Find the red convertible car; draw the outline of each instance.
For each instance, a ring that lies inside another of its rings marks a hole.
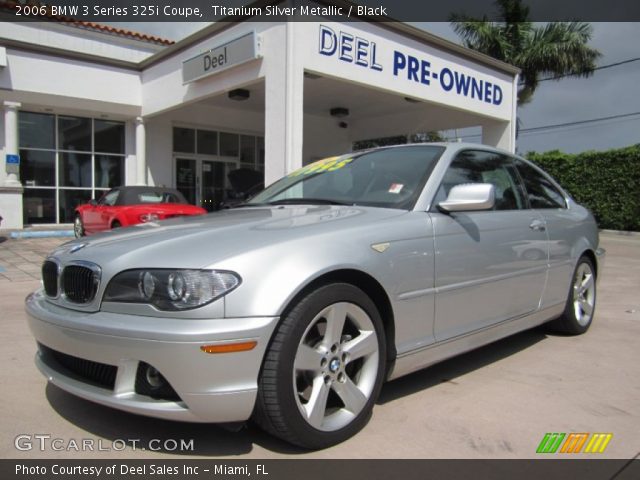
[[[99,201],[92,200],[87,204],[80,205],[75,210],[74,233],[77,238],[115,228],[147,222],[167,219],[179,216],[196,215],[207,213],[205,209],[188,204],[182,193],[175,189],[159,187],[128,186],[115,188],[104,194]]]

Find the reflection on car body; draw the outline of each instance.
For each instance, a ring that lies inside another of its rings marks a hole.
[[[522,158],[485,146],[468,144],[427,144],[376,149],[335,157],[308,165],[269,186],[243,205],[204,216],[186,217],[95,236],[76,252],[74,241],[52,252],[43,265],[43,287],[25,300],[30,327],[39,345],[36,364],[51,382],[78,396],[125,411],[168,419],[199,422],[241,422],[251,418],[274,435],[307,448],[323,448],[349,438],[366,424],[383,382],[544,322],[571,334],[585,333],[594,318],[596,283],[604,253],[598,246],[598,231],[593,217],[546,174]]]

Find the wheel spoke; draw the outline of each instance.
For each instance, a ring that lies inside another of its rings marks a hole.
[[[296,370],[306,370],[315,371],[321,369],[322,354],[317,350],[305,344],[301,344],[297,350],[294,366]]]
[[[333,383],[332,388],[336,392],[343,402],[347,410],[357,415],[364,407],[367,401],[367,397],[365,395],[353,382],[349,377],[346,377],[346,381],[342,382],[338,381]]]
[[[580,306],[586,315],[590,316],[591,315],[593,311],[593,307],[591,306],[587,300],[581,300],[580,302]]]
[[[359,335],[342,346],[344,352],[348,354],[348,360],[349,362],[376,352],[378,347],[377,338],[373,331],[361,331]]]
[[[325,416],[327,400],[330,388],[325,382],[322,376],[317,376],[313,382],[311,396],[308,402],[304,407],[305,412],[309,423],[316,428],[320,428],[323,422]]]
[[[586,275],[580,284],[579,289],[579,293],[583,294],[584,293],[591,289],[593,285],[593,276],[591,275]]]
[[[327,322],[324,337],[324,344],[329,347],[334,344],[340,343],[347,313],[345,303],[336,303],[329,308],[325,317]]]

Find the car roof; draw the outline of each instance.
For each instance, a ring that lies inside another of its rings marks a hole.
[[[174,188],[166,187],[144,186],[123,186],[112,189],[120,192],[116,201],[116,205],[129,205],[138,203],[137,198],[140,194],[151,193],[171,194],[177,197],[183,203],[188,203],[180,191]]]
[[[490,151],[507,155],[522,158],[518,155],[506,150],[483,144],[466,142],[455,142],[428,142],[404,144],[393,145],[374,147],[355,152],[353,153],[358,154],[379,150],[401,148],[417,148],[427,146],[445,147],[450,151],[457,151],[467,149],[472,149]]]

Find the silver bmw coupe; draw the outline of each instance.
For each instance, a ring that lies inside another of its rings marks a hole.
[[[586,332],[594,317],[597,278],[604,259],[594,218],[543,171],[522,158],[486,146],[459,143],[414,145],[375,149],[322,160],[303,167],[274,183],[245,204],[204,216],[149,223],[63,244],[42,265],[42,288],[25,299],[30,326],[38,345],[36,365],[50,382],[79,397],[129,412],[178,421],[236,423],[250,419],[281,439],[308,448],[324,448],[349,438],[366,425],[383,383],[460,353],[544,323],[571,335]]]

